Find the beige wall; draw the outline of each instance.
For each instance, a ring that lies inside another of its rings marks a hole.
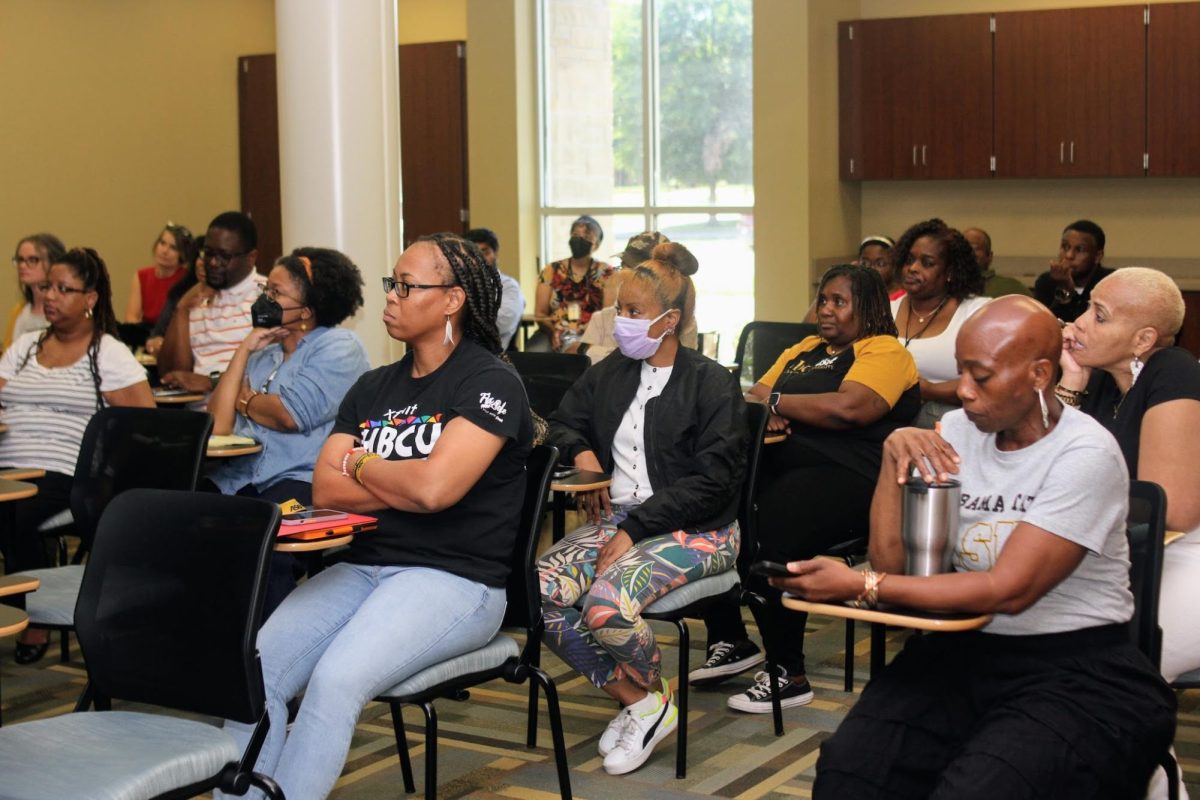
[[[535,0],[468,0],[468,46],[467,71],[469,188],[472,225],[493,228],[501,243],[499,262],[503,270],[521,281],[528,314],[532,313],[538,249],[536,31]]]
[[[398,41],[400,45],[440,41],[458,41],[467,39],[467,0],[397,0],[397,13]]]
[[[102,3],[59,0],[7,0],[0,7],[0,105],[7,118],[0,131],[0,247],[11,248],[19,237],[42,229],[56,233],[69,245],[96,246],[113,273],[117,314],[124,312],[134,269],[150,263],[152,241],[168,218],[200,232],[215,213],[239,206],[236,57],[275,50],[272,0],[108,0]],[[14,279],[0,280],[0,314],[19,298]]]
[[[815,262],[852,251],[857,243],[860,227],[859,186],[837,180],[837,20],[856,13],[858,4],[850,0],[756,0],[754,4],[754,57],[755,317],[768,320],[799,320],[810,303],[810,267]]]
[[[862,185],[861,233],[899,235],[909,224],[936,215],[957,227],[976,226],[986,228],[992,236],[996,253],[1001,256],[1054,256],[1062,227],[1077,218],[1092,218],[1105,229],[1108,239],[1106,256],[1146,260],[1194,257],[1195,247],[1182,232],[1191,229],[1200,215],[1200,180],[1131,178],[1116,180],[1077,179],[867,182]],[[1006,11],[1108,5],[1129,5],[1128,0],[990,0],[861,0],[861,18],[909,16],[988,11]],[[827,76],[836,84],[836,71]]]

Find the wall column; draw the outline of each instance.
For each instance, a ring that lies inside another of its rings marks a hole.
[[[364,278],[364,308],[348,325],[361,337],[374,367],[392,361],[402,350],[388,336],[380,319],[385,303],[379,277],[389,274],[401,248],[401,195],[399,141],[397,16],[395,0],[281,0],[275,3],[280,144],[282,231],[284,252],[301,245],[329,246],[343,251],[359,266]]]

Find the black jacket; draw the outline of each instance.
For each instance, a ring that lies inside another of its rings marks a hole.
[[[621,527],[636,541],[682,529],[691,532],[709,531],[728,525],[736,519],[741,486],[744,475],[748,436],[744,401],[736,378],[727,369],[689,348],[679,347],[670,378],[660,395],[646,403],[644,446],[653,495],[632,511]],[[586,371],[570,389],[550,419],[549,441],[560,449],[562,462],[571,464],[578,453],[592,449],[606,472],[613,469],[612,445],[619,425],[638,389],[642,364],[616,351]]]

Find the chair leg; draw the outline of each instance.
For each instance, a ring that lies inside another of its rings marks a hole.
[[[531,666],[530,670],[533,682],[540,683],[547,702],[547,707],[551,728],[552,738],[561,796],[562,800],[572,800],[570,781],[562,723],[556,688],[551,678],[537,666]]]
[[[869,674],[871,678],[875,678],[885,665],[886,661],[886,626],[880,623],[871,623],[870,650],[870,670]]]
[[[68,663],[70,659],[70,632],[67,628],[60,631],[60,663]]]
[[[1168,750],[1161,756],[1160,765],[1164,770],[1167,784],[1168,796],[1168,800],[1179,800],[1179,786],[1181,778],[1179,772],[1177,763],[1170,750]]]
[[[389,703],[397,750],[400,762],[405,792],[409,794],[415,793],[415,785],[409,751],[402,714],[402,705],[397,702]]]
[[[775,736],[779,737],[784,735],[782,709],[779,694],[778,676],[775,662],[771,649],[764,638],[765,668],[770,678],[773,723]],[[747,605],[756,605],[761,609],[766,609],[767,601],[762,596],[751,592],[747,592],[743,595]]]
[[[688,710],[688,685],[690,633],[685,619],[680,619],[675,621],[679,632],[679,672],[677,698],[677,706],[679,717],[677,729],[676,766],[676,779],[686,778]]]
[[[249,778],[249,783],[258,788],[271,800],[285,800],[285,795],[281,788],[271,777],[255,772],[251,772]]]
[[[425,794],[426,800],[437,800],[437,716],[435,708],[431,702],[425,702],[421,706],[424,711],[426,719],[426,746],[425,763],[426,767],[425,782]]]
[[[527,748],[536,748],[537,740],[538,698],[538,680],[529,680],[529,701],[527,713]],[[536,671],[540,666],[540,647],[531,654],[530,667]]]
[[[855,620],[847,618],[845,622],[845,649],[844,672],[844,691],[848,693],[852,693],[854,689],[853,683],[855,666],[854,662],[855,630]]]

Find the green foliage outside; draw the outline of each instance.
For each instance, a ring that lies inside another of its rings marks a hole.
[[[662,188],[708,187],[709,203],[715,203],[718,184],[750,184],[752,180],[752,109],[751,104],[752,0],[658,0],[660,162]],[[614,156],[617,187],[642,185],[642,130],[641,13],[639,4],[613,3]]]

